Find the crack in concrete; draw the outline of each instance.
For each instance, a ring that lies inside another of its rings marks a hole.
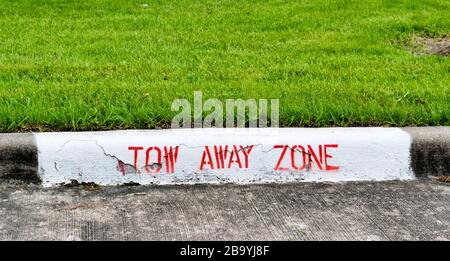
[[[101,149],[103,154],[108,157],[110,157],[116,160],[120,163],[118,164],[124,164],[122,165],[130,167],[136,171],[134,172],[139,172],[137,171],[133,164],[130,164],[123,161],[121,159],[114,155],[106,152],[106,151],[103,146],[100,145],[97,140],[89,140],[75,139],[71,139],[63,143],[59,150],[56,151],[57,153],[62,151],[66,145],[70,143],[71,142],[79,141],[80,142],[95,142],[96,145]],[[56,166],[58,165],[56,164],[58,163],[54,162],[56,171],[59,171]]]

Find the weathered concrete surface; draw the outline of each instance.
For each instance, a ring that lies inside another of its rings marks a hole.
[[[38,174],[38,156],[36,143],[33,134],[26,134],[17,133],[13,134],[0,134],[0,179],[17,180],[25,181],[31,183],[40,183],[41,181]]]
[[[450,240],[450,188],[448,183],[426,180],[404,181],[334,184],[307,183],[276,185],[256,185],[242,186],[234,185],[214,186],[210,185],[153,187],[149,186],[127,187],[80,187],[43,189],[35,185],[12,185],[0,184],[0,240],[7,240]]]
[[[40,183],[44,186],[56,186],[76,180],[80,182],[94,182],[100,185],[112,185],[129,183],[152,184],[237,183],[241,184],[252,183],[300,181],[310,182],[335,181],[356,181],[409,180],[429,176],[448,175],[450,171],[450,126],[434,127],[380,128],[321,128],[203,129],[153,130],[131,130],[125,131],[10,134],[0,134],[0,180],[19,180],[31,183]],[[217,152],[210,154],[210,150],[215,150],[217,146],[232,146],[234,150],[217,148]],[[298,149],[308,143],[307,149]],[[222,145],[216,144],[219,137]],[[322,155],[317,159],[314,154]],[[150,175],[138,175],[142,172]],[[220,157],[224,158],[220,164]],[[292,148],[286,153],[288,147]]]
[[[178,184],[203,184],[234,183],[238,184],[276,182],[291,182],[295,181],[312,182],[334,181],[332,182],[353,181],[410,180],[415,178],[410,165],[411,136],[400,128],[202,128],[190,129],[144,130],[126,130],[95,132],[34,133],[39,151],[39,172],[44,186],[49,187],[76,180],[80,182],[93,182],[100,185],[117,185],[132,182],[143,184],[173,185]]]
[[[404,128],[411,136],[413,140],[410,153],[411,161],[411,166],[414,172],[417,177],[423,177],[429,175],[449,175],[450,171],[450,127],[445,127],[414,127]]]

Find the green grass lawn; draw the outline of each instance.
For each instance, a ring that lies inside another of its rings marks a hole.
[[[87,1],[63,0],[0,0],[0,132],[31,130],[92,130],[126,128],[154,128],[166,126],[175,114],[170,107],[173,100],[179,98],[193,99],[194,90],[202,91],[204,98],[280,99],[280,126],[394,126],[417,125],[450,125],[450,57],[415,55],[406,47],[414,35],[436,37],[450,35],[450,0],[418,0],[414,1],[376,0],[346,1],[342,0],[230,1],[208,0],[175,1],[155,0],[121,1],[91,0]]]

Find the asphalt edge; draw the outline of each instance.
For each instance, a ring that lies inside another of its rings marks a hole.
[[[0,180],[7,180],[20,181],[25,183],[38,184],[42,183],[39,175],[38,150],[35,138],[32,133],[9,133],[7,134],[0,134]]]
[[[450,175],[450,127],[406,127],[408,128],[401,128],[408,133],[409,133],[412,138],[412,142],[410,151],[411,167],[417,178],[424,178],[430,176]]]

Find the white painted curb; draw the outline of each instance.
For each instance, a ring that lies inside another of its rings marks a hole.
[[[64,133],[34,133],[38,150],[39,175],[45,186],[51,186],[75,180],[79,182],[92,182],[102,185],[113,185],[133,182],[141,184],[182,184],[205,183],[254,183],[304,181],[328,181],[332,182],[351,181],[364,181],[401,180],[416,179],[410,165],[410,151],[412,139],[408,133],[398,128],[266,128],[264,129],[187,129],[165,130],[131,130],[123,131]]]

